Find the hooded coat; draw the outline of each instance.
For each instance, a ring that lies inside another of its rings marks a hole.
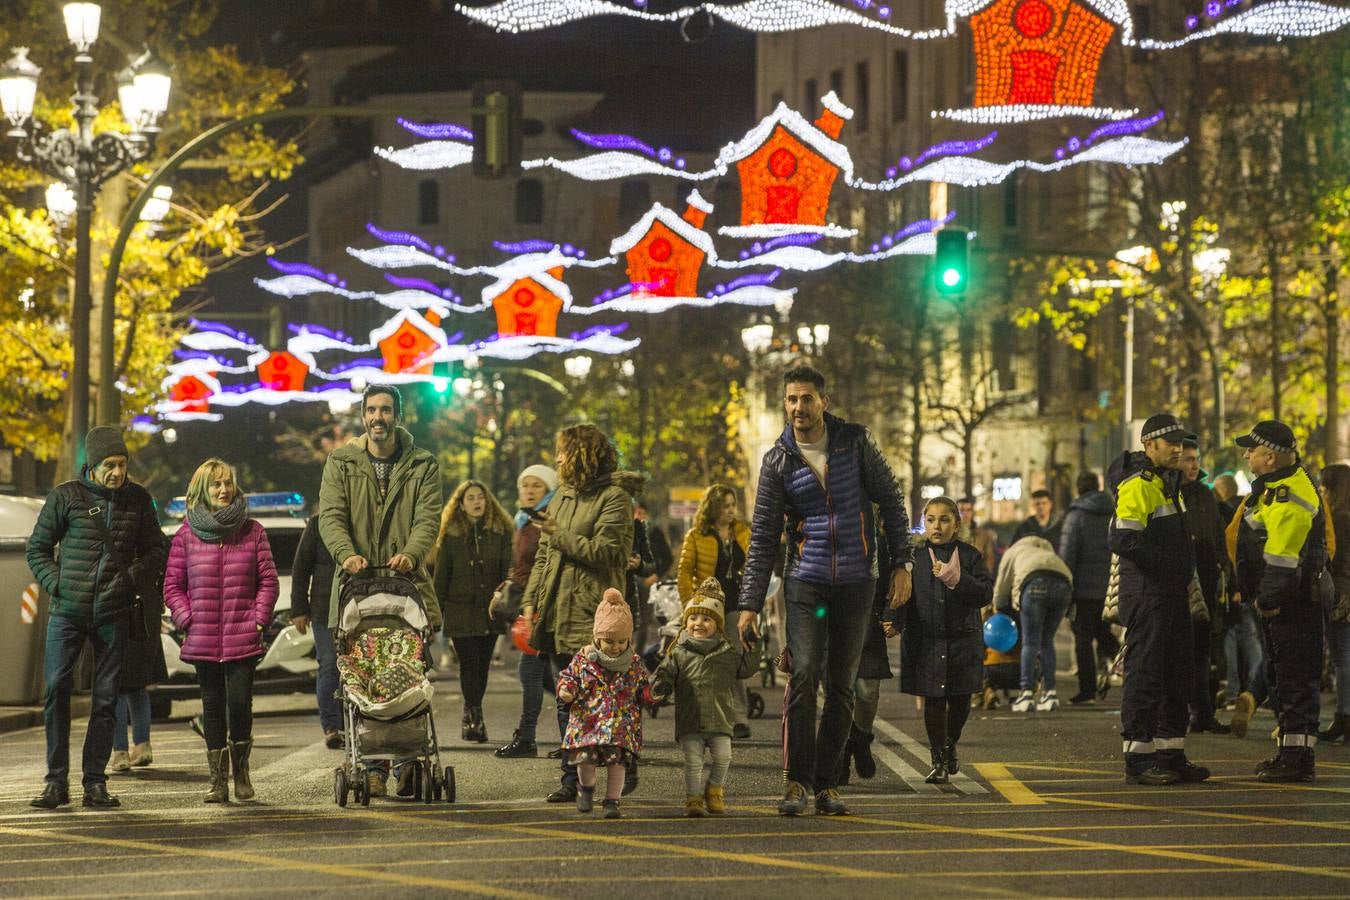
[[[994,600],[997,607],[1003,610],[1010,605],[1014,609],[1020,609],[1022,589],[1028,578],[1039,572],[1055,573],[1072,583],[1072,575],[1068,567],[1055,552],[1053,545],[1045,538],[1029,535],[1018,540],[1006,551],[1000,565],[994,588]]]
[[[417,587],[433,628],[439,630],[442,616],[425,562],[438,537],[442,495],[439,470],[433,454],[416,446],[412,434],[400,426],[396,428],[401,454],[390,476],[387,493],[382,500],[375,472],[368,455],[368,435],[354,438],[330,454],[324,468],[320,492],[319,519],[320,535],[338,568],[353,554],[366,558],[371,565],[382,565],[395,554],[403,554],[416,561],[410,576]],[[333,580],[329,611],[329,627],[335,627],[340,613],[338,600],[342,581],[340,577]]]
[[[1111,553],[1107,543],[1109,525],[1114,512],[1114,505],[1107,491],[1093,490],[1074,499],[1064,520],[1057,553],[1072,573],[1074,599],[1101,601],[1105,598],[1109,582],[1111,563]]]
[[[735,718],[733,688],[738,679],[749,677],[752,673],[748,654],[732,646],[723,636],[712,649],[705,651],[686,641],[676,641],[653,674],[653,693],[662,696],[673,693],[675,700],[675,740],[693,734],[732,734]]]
[[[510,569],[513,535],[486,528],[481,519],[463,533],[446,532],[438,551],[434,577],[436,597],[442,613],[444,633],[450,637],[482,636],[505,631],[506,624],[490,620],[488,607],[497,586],[506,579]]]
[[[531,645],[540,651],[572,655],[591,642],[594,617],[604,590],[611,587],[623,593],[627,579],[627,561],[633,545],[633,498],[640,492],[646,479],[636,473],[619,471],[599,477],[583,487],[560,486],[548,508],[557,528],[553,534],[541,536],[522,604],[537,611]]]

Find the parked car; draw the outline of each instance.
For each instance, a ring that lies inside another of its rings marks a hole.
[[[246,494],[250,515],[262,524],[267,533],[279,579],[279,595],[271,623],[264,631],[262,641],[266,652],[259,663],[255,677],[255,693],[314,692],[317,669],[312,630],[302,634],[290,623],[291,570],[298,544],[305,525],[305,498],[294,491]],[[149,688],[154,719],[167,717],[171,700],[199,697],[193,664],[180,658],[180,650],[184,635],[173,624],[166,609],[162,623],[161,636],[169,678],[166,682]],[[169,538],[178,531],[186,514],[186,498],[178,496],[165,507],[166,523],[161,527]]]

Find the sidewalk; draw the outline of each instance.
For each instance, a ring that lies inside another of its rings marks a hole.
[[[43,723],[43,707],[40,705],[14,707],[0,705],[0,735],[32,727],[41,727]],[[77,695],[71,698],[71,713],[72,719],[88,717],[92,698],[87,694]]]

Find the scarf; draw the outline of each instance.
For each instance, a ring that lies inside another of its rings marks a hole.
[[[218,543],[238,530],[247,520],[247,501],[243,495],[239,495],[226,507],[216,510],[200,504],[189,507],[186,519],[193,533],[201,540],[211,543]]]
[[[940,563],[933,550],[934,545],[930,544],[928,549],[930,557],[935,566],[939,564],[940,568],[935,577],[950,589],[954,589],[960,581],[961,575],[960,558],[959,553],[955,547],[949,560],[945,563]]]
[[[687,631],[682,631],[678,639],[678,643],[706,655],[718,647],[724,637],[716,634],[706,638],[696,638]]]
[[[605,654],[595,645],[590,645],[584,651],[588,660],[596,663],[609,672],[620,673],[625,672],[630,666],[633,656],[631,649],[626,649],[616,656],[609,656]]]
[[[517,529],[522,528],[533,520],[524,509],[517,511],[514,521]],[[541,512],[545,510],[553,498],[556,491],[549,491],[536,505],[534,509]]]

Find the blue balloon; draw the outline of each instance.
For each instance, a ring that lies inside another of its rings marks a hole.
[[[1016,646],[1018,639],[1018,627],[1011,617],[1003,613],[996,613],[984,622],[983,627],[984,640],[987,647],[997,652],[1008,652]]]

